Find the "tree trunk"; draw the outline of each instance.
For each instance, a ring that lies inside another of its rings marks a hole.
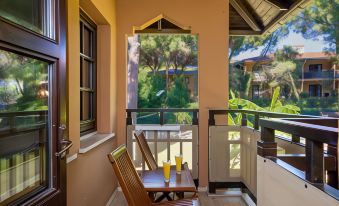
[[[294,80],[290,72],[288,72],[288,73],[291,83],[292,88],[294,95],[297,99],[298,101],[300,99],[299,96],[297,89],[294,83]]]
[[[128,42],[130,46],[130,48],[128,52],[128,108],[132,109],[138,107],[138,77],[139,61],[140,47],[139,38],[138,34],[128,38]],[[136,117],[135,113],[132,117],[133,121],[137,120],[136,119]]]

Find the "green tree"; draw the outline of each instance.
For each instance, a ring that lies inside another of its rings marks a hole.
[[[190,98],[189,95],[188,90],[186,85],[185,80],[183,76],[177,76],[174,81],[174,85],[170,88],[167,98],[167,103],[168,107],[173,108],[187,108],[189,103]]]
[[[11,102],[14,102],[9,110],[22,110],[33,109],[46,105],[46,102],[37,98],[39,87],[41,83],[47,81],[47,72],[48,64],[39,60],[34,59],[15,54],[10,52],[4,51],[0,51],[0,79],[3,84],[11,85],[12,91],[14,84],[17,92],[13,94]],[[2,88],[0,96],[5,97],[8,90]],[[13,95],[15,95],[15,99],[13,99]]]
[[[296,106],[289,104],[283,104],[283,100],[280,99],[280,88],[279,86],[274,89],[274,91],[272,97],[271,103],[265,107],[261,107],[254,103],[248,100],[240,98],[237,98],[233,92],[231,90],[230,94],[229,107],[231,109],[243,109],[247,110],[264,111],[283,113],[292,114],[300,114],[300,108]],[[241,124],[242,114],[238,113],[240,114],[234,115],[229,114],[228,116],[228,123],[231,125],[239,125]],[[249,119],[248,122],[247,122],[249,126],[253,126],[253,121],[252,123]]]
[[[312,4],[304,9],[298,16],[291,20],[291,24],[292,24],[295,32],[302,34],[304,38],[317,40],[322,37],[324,41],[328,43],[328,46],[325,50],[329,52],[336,52],[336,54],[339,54],[339,47],[337,42],[339,41],[339,0],[313,0]]]

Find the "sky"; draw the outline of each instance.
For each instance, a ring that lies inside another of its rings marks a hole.
[[[280,49],[285,45],[291,45],[289,46],[300,45],[304,45],[304,51],[307,52],[321,52],[327,44],[320,38],[317,40],[304,39],[301,34],[298,34],[294,32],[290,32],[290,34],[285,38],[279,41],[277,48]],[[262,48],[259,47],[257,50],[244,52],[233,58],[235,60],[240,60],[253,57],[259,56],[261,52]]]

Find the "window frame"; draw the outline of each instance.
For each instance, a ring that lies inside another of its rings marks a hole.
[[[322,64],[311,64],[310,63],[309,67],[308,67],[310,72],[321,72],[323,68],[322,69]],[[313,68],[318,68],[316,70]],[[319,65],[320,65],[320,69],[319,70]]]
[[[312,97],[322,97],[322,85],[320,84],[310,84],[309,87],[309,96]],[[312,86],[314,89],[311,89]],[[318,92],[319,91],[321,92]]]
[[[81,136],[97,131],[97,123],[96,125],[97,119],[97,70],[96,72],[97,66],[97,25],[80,9],[80,86],[80,134]],[[89,107],[89,113],[91,114],[91,118],[87,120],[82,120],[82,92],[86,92],[91,95],[90,99],[92,100]],[[82,77],[84,65],[85,60],[90,63],[89,80],[90,87],[82,87]],[[90,35],[89,56],[84,53],[84,31],[85,27],[91,31]]]

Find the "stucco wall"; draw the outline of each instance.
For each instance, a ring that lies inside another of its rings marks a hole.
[[[80,58],[80,48],[79,9],[81,8],[97,25],[97,125],[97,129],[99,133],[110,133],[115,132],[116,124],[116,39],[115,0],[67,0],[67,20],[68,24],[67,41],[68,101],[68,129],[69,137],[73,142],[74,146],[72,147],[68,157],[71,157],[79,152],[80,144]],[[67,202],[69,206],[101,205],[105,205],[118,185],[115,177],[112,168],[107,158],[107,154],[111,152],[116,146],[116,138],[104,143],[84,154],[79,154],[76,159],[67,164]]]
[[[199,35],[199,113],[199,174],[200,186],[207,186],[208,176],[208,108],[225,108],[228,100],[228,55],[229,15],[228,8],[229,4],[228,0],[216,0],[212,1],[200,0],[122,0],[118,0],[116,5],[117,11],[117,75],[118,91],[117,130],[118,144],[126,143],[126,129],[125,113],[126,105],[126,91],[127,67],[126,63],[127,47],[126,35],[131,35],[133,32],[133,26],[139,26],[160,14],[164,15],[184,26],[190,26],[192,33]]]

